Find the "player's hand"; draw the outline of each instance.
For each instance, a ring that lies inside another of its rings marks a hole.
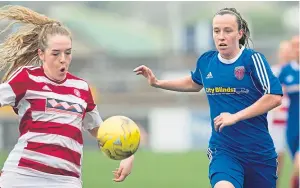
[[[214,118],[214,125],[215,131],[220,132],[221,132],[222,129],[226,126],[230,126],[236,123],[237,121],[238,123],[238,119],[236,115],[235,114],[231,114],[227,112],[226,113],[222,113],[218,116]]]
[[[157,84],[157,80],[151,69],[144,65],[142,65],[138,67],[133,70],[137,75],[143,75],[148,81],[149,85],[154,86]]]
[[[125,180],[126,178],[131,172],[133,165],[134,157],[132,154],[132,156],[128,158],[121,161],[119,167],[120,168],[117,168],[114,172],[113,170],[114,177],[113,181],[117,182],[121,182]]]

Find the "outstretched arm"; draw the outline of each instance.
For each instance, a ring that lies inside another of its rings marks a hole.
[[[85,118],[84,121],[84,126],[89,132],[93,137],[97,139],[97,137],[99,126],[101,126],[102,120],[100,116],[96,106],[95,105],[95,109],[90,112],[87,113]],[[125,180],[127,176],[131,173],[133,165],[134,157],[134,155],[133,155],[128,158],[121,161],[119,166],[113,173],[114,176],[113,181],[117,182],[121,182]]]
[[[134,73],[135,71],[137,75],[143,75],[148,81],[149,85],[154,86],[152,87],[168,90],[182,92],[198,92],[204,87],[194,82],[191,76],[188,76],[181,78],[173,80],[158,80],[153,73],[151,69],[143,65],[134,69]]]
[[[133,167],[134,157],[134,155],[132,155],[126,159],[122,160],[120,163],[119,168],[117,168],[114,172],[113,170],[114,177],[113,181],[117,182],[121,182],[125,180],[128,175],[130,174]]]
[[[95,138],[97,139],[98,131],[99,127],[100,127],[102,122],[103,122],[96,105],[94,101],[90,90],[89,89],[90,96],[88,97],[87,106],[87,111],[83,120],[83,125],[84,129],[88,130],[91,135]],[[113,181],[117,182],[121,182],[125,180],[128,175],[130,174],[133,166],[134,157],[132,154],[132,156],[128,158],[121,161],[119,166],[113,173],[114,176]]]
[[[155,85],[153,85],[154,87],[164,89],[173,91],[186,92],[198,92],[204,87],[201,85],[199,85],[192,80],[191,76],[188,76],[174,80],[158,80]]]

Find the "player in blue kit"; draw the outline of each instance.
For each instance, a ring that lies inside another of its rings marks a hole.
[[[292,158],[294,161],[295,170],[294,170],[291,181],[291,187],[299,187],[299,87],[300,89],[299,82],[299,36],[294,36],[291,42],[292,44],[292,49],[293,55],[295,60],[289,63],[283,67],[279,75],[280,82],[284,85],[285,91],[289,97],[290,103],[288,110],[288,115],[286,135],[287,141]]]
[[[212,187],[217,188],[276,188],[276,182],[277,156],[274,146],[273,141],[268,131],[267,118],[267,112],[281,104],[282,90],[279,80],[274,76],[266,59],[262,54],[253,50],[246,48],[250,34],[247,23],[234,8],[225,8],[216,13],[213,19],[213,35],[214,41],[217,51],[208,51],[199,57],[195,70],[188,76],[174,80],[158,80],[150,69],[143,65],[134,70],[138,75],[140,74],[147,78],[149,84],[154,87],[169,90],[185,92],[197,92],[204,88],[209,102],[212,128],[212,134],[209,143],[208,155],[210,159],[209,170],[209,176]]]

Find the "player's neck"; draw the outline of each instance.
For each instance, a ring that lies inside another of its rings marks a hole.
[[[241,48],[236,48],[233,52],[233,53],[226,55],[222,54],[224,55],[220,54],[222,58],[227,60],[231,60],[238,56],[241,50]]]
[[[232,53],[232,55],[225,57],[227,58],[223,57],[223,55],[219,53],[218,56],[219,60],[223,63],[227,64],[231,64],[235,62],[241,55],[244,49],[244,46],[242,46],[242,48],[237,50],[237,54],[236,52],[234,53]]]

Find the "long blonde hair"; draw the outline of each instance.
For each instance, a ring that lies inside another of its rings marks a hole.
[[[45,51],[48,41],[48,37],[56,34],[65,35],[71,37],[70,31],[59,22],[53,19],[51,19],[45,16],[25,7],[19,6],[12,6],[8,5],[1,8],[0,11],[0,20],[8,19],[10,22],[7,27],[0,32],[1,35],[10,28],[16,23],[22,24],[16,31],[12,33],[6,38],[4,42],[0,44],[0,71],[7,69],[6,73],[2,79],[2,83],[6,81],[14,71],[20,67],[32,65],[42,65],[38,55],[38,49]]]

